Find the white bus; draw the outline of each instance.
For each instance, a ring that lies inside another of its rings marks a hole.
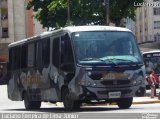
[[[160,69],[160,50],[156,49],[154,50],[153,50],[142,52],[145,65],[146,69],[146,74],[149,75],[150,71],[153,70],[154,70],[157,76],[156,81],[156,87],[158,88],[159,87],[159,83]],[[148,82],[146,82],[146,86],[148,89],[149,85]]]
[[[34,37],[25,39],[17,42],[11,43],[9,46],[9,68],[10,78],[8,82],[8,96],[11,100],[20,101],[24,100],[25,108],[28,109],[39,109],[42,101],[48,101],[53,103],[62,101],[66,110],[70,111],[79,108],[83,102],[88,103],[96,100],[96,104],[100,101],[109,102],[117,102],[118,108],[129,108],[132,104],[133,96],[143,96],[145,93],[145,68],[142,57],[135,38],[131,31],[125,28],[112,27],[108,26],[74,26],[72,27],[68,27],[39,35]]]

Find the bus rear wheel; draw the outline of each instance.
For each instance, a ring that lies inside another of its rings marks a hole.
[[[63,97],[62,98],[65,110],[67,111],[78,110],[80,108],[81,104],[81,103],[82,102],[73,100],[70,92],[68,89],[65,89],[63,93]]]
[[[26,109],[29,110],[36,109],[40,109],[41,105],[41,101],[30,101],[26,92],[24,95],[24,104]]]
[[[118,100],[117,103],[118,107],[121,109],[127,109],[131,107],[129,106],[131,106],[133,101],[133,97],[131,98],[123,98]]]

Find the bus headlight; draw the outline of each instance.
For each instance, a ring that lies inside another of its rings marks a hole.
[[[138,85],[142,84],[142,80],[143,80],[142,76],[138,76],[140,77],[136,77],[138,78],[133,81],[133,85]]]
[[[93,75],[92,74],[89,70],[88,75],[89,76]]]

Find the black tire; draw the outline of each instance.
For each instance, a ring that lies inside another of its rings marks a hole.
[[[129,106],[131,106],[133,101],[133,97],[131,98],[123,98],[118,100],[117,103],[118,107],[121,109],[127,109],[131,107]]]
[[[80,101],[76,101],[71,98],[72,97],[71,94],[68,89],[65,89],[63,93],[63,97],[62,98],[65,110],[68,111],[78,110],[80,108],[81,104],[81,102]]]
[[[29,110],[36,109],[40,109],[41,105],[41,101],[30,101],[28,98],[27,93],[25,93],[24,96],[24,104],[26,109]]]

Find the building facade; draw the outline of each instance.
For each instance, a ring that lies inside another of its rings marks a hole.
[[[152,48],[160,48],[160,0],[143,0],[146,1],[142,4],[138,6],[140,6],[137,10],[136,16],[135,35],[137,36],[138,42],[139,44],[140,42],[141,46]]]
[[[126,18],[125,20],[124,18],[124,23],[126,28],[130,29],[133,33],[134,35],[135,33],[135,21],[134,21],[130,18]]]
[[[33,18],[33,11],[31,10],[26,10],[26,5],[29,0],[0,0],[0,38],[0,60],[3,59],[7,60],[8,46],[8,44],[25,38],[30,37],[34,35],[40,34],[42,32],[46,30],[47,29],[43,29],[41,25]]]

